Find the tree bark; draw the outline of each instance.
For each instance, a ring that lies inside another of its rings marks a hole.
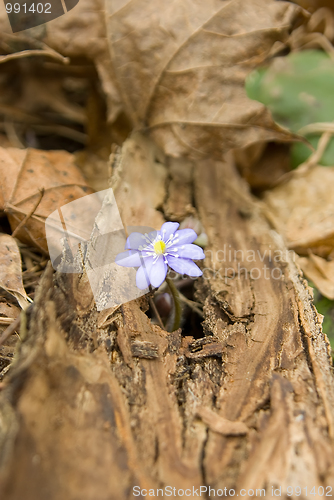
[[[251,490],[266,488],[266,498],[273,497],[272,489],[281,488],[281,496],[286,497],[287,486],[315,489],[317,499],[319,486],[330,487],[334,482],[334,388],[329,344],[321,329],[321,319],[313,305],[311,291],[279,235],[271,228],[261,204],[252,198],[230,160],[218,162],[210,160],[194,163],[166,158],[146,139],[137,135],[125,142],[120,161],[113,169],[112,186],[125,225],[147,225],[159,228],[164,219],[163,211],[172,221],[196,213],[208,234],[204,275],[195,283],[197,297],[204,307],[203,333],[199,339],[184,334],[181,329],[168,333],[152,323],[146,314],[147,302],[145,297],[110,310],[97,312],[86,275],[67,275],[47,269],[40,285],[32,312],[27,318],[27,331],[21,330],[22,342],[15,362],[0,395],[0,476],[1,498],[8,500],[57,500],[120,500],[133,498],[133,486],[148,490],[175,486],[177,499],[183,495],[176,490],[190,490],[189,498],[196,498],[202,485],[202,498],[215,498],[212,490],[235,490],[237,496],[243,488],[247,499],[252,496]]]

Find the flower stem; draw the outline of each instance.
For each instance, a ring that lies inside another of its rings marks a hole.
[[[165,327],[163,323],[160,315],[154,302],[154,300],[151,296],[149,299],[151,307],[153,310],[155,314],[160,327],[163,329],[165,329]]]
[[[160,315],[154,301],[153,296],[154,292],[151,284],[149,284],[150,295],[149,299],[150,305],[154,312],[158,321],[159,325],[162,329],[165,329],[165,327],[163,323]]]
[[[173,282],[170,278],[166,276],[166,281],[168,285],[174,300],[174,321],[173,325],[172,330],[173,331],[177,330],[180,326],[181,320],[181,315],[182,311],[181,302],[178,290]]]

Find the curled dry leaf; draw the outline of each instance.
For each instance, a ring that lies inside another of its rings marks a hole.
[[[74,59],[83,58],[94,62],[100,78],[103,90],[106,96],[108,105],[108,117],[111,122],[115,120],[122,107],[121,100],[114,81],[105,31],[103,0],[80,0],[74,9],[49,23],[13,35],[6,12],[4,4],[0,2],[0,46],[9,57],[25,57],[24,50],[39,49],[40,55],[52,57],[55,61],[59,61],[61,65]],[[19,47],[22,52],[17,52]]]
[[[108,109],[108,118],[110,122],[114,121],[122,108],[122,103],[116,86],[110,59],[109,51],[106,36],[105,22],[103,0],[81,0],[76,7],[65,15],[55,20],[51,23],[45,25],[45,36],[43,40],[46,44],[58,52],[71,58],[80,58],[84,57],[94,62],[101,81],[102,87],[107,99]]]
[[[270,211],[275,217],[279,232],[285,237],[288,247],[299,253],[306,254],[311,250],[319,255],[326,256],[331,252],[334,246],[334,204],[332,188],[334,181],[334,167],[328,167],[316,166],[302,174],[298,171],[286,182],[267,192],[264,199]]]
[[[274,139],[291,140],[292,136],[285,130],[277,126],[264,106],[246,96],[244,85],[246,75],[267,58],[275,42],[285,42],[289,32],[300,10],[296,5],[268,0],[233,1],[210,0],[206,2],[197,2],[190,0],[163,2],[155,0],[106,0],[108,37],[115,74],[125,106],[135,125],[148,127],[151,134],[169,155],[175,156],[186,154],[198,155],[213,154],[221,155],[222,151],[245,146],[256,141]]]
[[[44,194],[34,213],[17,233],[16,237],[25,243],[35,246],[44,252],[48,251],[45,235],[45,219],[55,210],[64,205],[93,191],[86,183],[82,175],[74,162],[73,155],[63,151],[41,151],[33,149],[24,150],[13,148],[0,148],[0,176],[2,180],[0,194],[0,210],[6,210],[13,232],[27,214],[33,210],[41,195],[40,189],[44,187]]]
[[[23,285],[22,276],[22,268],[20,252],[17,244],[14,238],[7,234],[0,234],[0,287],[15,297],[22,308],[25,309],[29,304],[29,302]]]
[[[302,257],[298,258],[298,263],[302,269],[306,277],[313,282],[316,287],[320,292],[324,296],[331,300],[334,300],[334,261],[328,261],[319,256],[312,254],[308,257]]]
[[[28,31],[24,30],[13,34],[6,11],[5,4],[0,4],[0,45],[1,49],[0,64],[11,60],[32,57],[51,58],[63,64],[69,63],[69,60],[43,42],[41,39],[45,29],[43,25],[33,28]]]

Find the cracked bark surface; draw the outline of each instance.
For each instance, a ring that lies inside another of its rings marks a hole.
[[[135,484],[146,489],[170,486],[185,490],[207,485],[215,489],[267,488],[266,498],[271,498],[271,487],[282,488],[282,497],[288,486],[314,487],[334,485],[334,387],[328,342],[321,330],[321,321],[312,303],[311,293],[279,236],[272,230],[261,209],[229,161],[187,163],[184,171],[172,160],[164,157],[143,137],[135,136],[124,144],[121,160],[113,171],[113,187],[123,220],[128,225],[145,224],[158,227],[164,219],[163,209],[171,220],[193,213],[199,216],[209,238],[204,277],[196,282],[197,299],[204,307],[203,335],[199,339],[184,335],[180,329],[170,334],[152,323],[145,313],[148,307],[145,297],[126,304],[117,309],[97,312],[86,276],[55,273],[49,267],[44,276],[33,308],[27,319],[28,327],[10,376],[0,395],[0,479],[1,497],[7,500],[71,499],[118,500],[132,498]],[[254,260],[222,259],[222,249],[228,250],[254,251]],[[280,279],[251,276],[251,269],[265,266],[281,270]],[[282,253],[278,263],[269,258],[268,249]]]

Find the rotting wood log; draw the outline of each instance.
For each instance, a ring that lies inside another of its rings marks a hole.
[[[205,307],[202,338],[183,335],[182,329],[169,333],[152,323],[146,313],[148,305],[145,297],[108,311],[97,312],[86,275],[54,274],[50,265],[42,279],[31,314],[27,319],[27,331],[21,331],[22,343],[6,383],[0,394],[0,497],[9,500],[104,500],[133,498],[134,485],[149,491],[168,486],[191,491],[187,498],[198,498],[199,486],[247,492],[244,498],[251,498],[251,490],[266,488],[266,498],[272,498],[272,488],[280,488],[284,499],[287,486],[315,489],[318,499],[318,486],[331,487],[334,483],[334,385],[328,340],[321,330],[321,318],[313,306],[311,292],[279,235],[272,230],[259,205],[252,197],[230,161],[187,163],[187,189],[182,189],[178,198],[179,170],[167,167],[174,162],[158,154],[147,139],[136,135],[124,144],[121,160],[113,174],[113,188],[124,222],[128,225],[150,225],[158,228],[163,220],[163,207],[168,207],[168,216],[173,220],[175,214],[197,214],[204,226],[209,240],[204,276],[196,282],[196,298]],[[216,498],[207,492],[203,498]]]

